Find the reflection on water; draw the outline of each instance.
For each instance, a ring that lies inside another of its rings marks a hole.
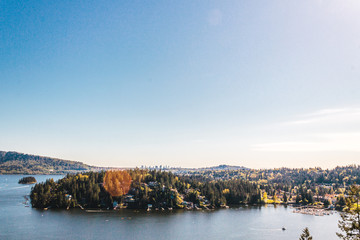
[[[0,239],[65,239],[69,238],[80,239],[107,239],[111,238],[122,239],[226,239],[246,239],[250,240],[270,238],[275,239],[298,239],[303,228],[307,226],[315,240],[327,240],[338,239],[335,234],[337,228],[338,214],[323,217],[291,213],[293,209],[280,206],[276,207],[272,206],[222,209],[213,211],[157,211],[149,212],[137,210],[131,210],[88,212],[79,209],[71,210],[37,210],[25,206],[24,196],[29,195],[32,185],[18,185],[18,180],[24,176],[17,175],[0,175]],[[63,176],[35,176],[38,182],[44,181],[48,178],[58,179]],[[286,230],[282,231],[283,226]]]

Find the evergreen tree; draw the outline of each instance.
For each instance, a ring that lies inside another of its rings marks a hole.
[[[310,234],[309,229],[306,227],[303,231],[303,232],[300,236],[299,240],[311,240],[313,239],[311,235]]]
[[[287,198],[286,192],[284,192],[283,198],[283,202],[286,203],[287,203],[288,199]]]
[[[337,233],[337,234],[340,239],[349,240],[360,240],[360,208],[359,204],[360,198],[360,186],[356,186],[354,185],[350,187],[349,195],[346,199],[346,208],[345,206],[344,211],[341,215],[341,220],[339,220],[339,224],[338,225],[340,229],[343,233]]]

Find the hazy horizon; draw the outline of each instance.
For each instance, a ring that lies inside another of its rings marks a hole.
[[[98,165],[93,165],[89,164],[90,166],[95,167],[99,167],[120,168],[126,169],[135,168],[153,168],[155,167],[162,168],[166,167],[171,168],[184,168],[188,169],[197,168],[206,168],[217,167],[223,165],[229,166],[232,167],[243,167],[253,169],[268,169],[289,168],[303,168],[308,169],[321,167],[319,168],[324,169],[333,169],[337,167],[345,167],[355,165],[360,165],[357,163],[353,163],[342,165],[338,165],[330,167],[312,166],[303,166],[301,165],[292,167],[282,166],[265,167],[255,168],[256,167],[251,168],[240,164],[241,165],[232,165],[224,163],[219,163],[218,165],[198,166],[171,166],[162,164],[156,165],[147,165],[125,166],[120,166]],[[85,164],[88,164],[85,162],[79,161],[75,159],[62,159],[55,156],[47,156],[39,154],[27,153],[20,152],[12,150],[3,152],[16,152],[20,154],[33,155],[35,156],[46,157],[63,160],[68,161],[76,161],[81,162]],[[0,149],[0,151],[4,151],[2,150]]]
[[[44,2],[32,1],[2,1],[0,11],[0,109],[0,150],[12,151],[78,161],[91,165],[121,167],[165,165],[177,167],[205,167],[223,164],[259,168],[290,167],[316,167],[329,168],[360,163],[360,2],[354,0],[336,1],[254,1],[198,2],[136,1],[84,2],[78,1]]]

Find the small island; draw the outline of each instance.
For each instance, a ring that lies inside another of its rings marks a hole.
[[[24,177],[19,180],[18,183],[21,184],[33,184],[37,182],[35,178],[36,177],[30,176],[26,177]]]

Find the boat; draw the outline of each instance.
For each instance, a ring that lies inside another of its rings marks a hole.
[[[84,210],[87,212],[94,213],[99,213],[104,211],[101,210]]]

